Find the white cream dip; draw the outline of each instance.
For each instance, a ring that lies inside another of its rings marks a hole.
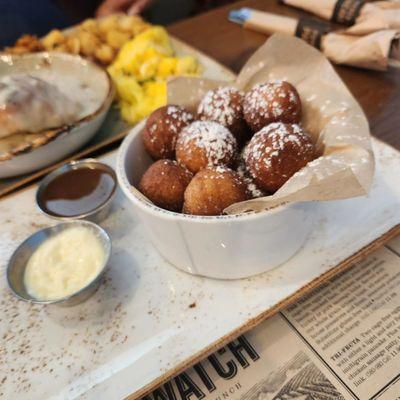
[[[81,226],[68,228],[47,240],[39,246],[29,259],[25,270],[24,281],[25,286],[29,294],[33,297],[39,300],[56,300],[66,297],[75,293],[90,283],[97,276],[104,264],[106,255],[104,249],[100,240],[91,229]]]

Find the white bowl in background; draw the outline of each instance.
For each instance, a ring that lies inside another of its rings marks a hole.
[[[217,216],[192,216],[168,211],[160,208],[151,203],[135,188],[144,172],[152,161],[143,146],[140,134],[145,122],[143,121],[132,129],[118,150],[116,171],[119,183],[124,193],[132,205],[131,210],[139,216],[155,247],[170,263],[182,270],[193,274],[220,279],[236,279],[252,276],[272,269],[289,260],[302,246],[312,228],[314,203],[310,202],[285,205],[264,212],[239,215]]]
[[[32,172],[52,164],[64,158],[81,147],[93,137],[103,122],[114,98],[114,87],[110,77],[106,71],[92,62],[81,57],[63,53],[32,53],[34,54],[14,55],[0,54],[0,77],[8,75],[27,73],[32,73],[61,87],[62,85],[72,87],[79,91],[79,85],[82,85],[82,99],[85,109],[77,121],[63,127],[47,130],[39,135],[31,134],[24,134],[17,146],[12,144],[8,151],[4,150],[0,151],[0,178],[7,178]],[[62,77],[61,84],[59,79],[60,75]]]

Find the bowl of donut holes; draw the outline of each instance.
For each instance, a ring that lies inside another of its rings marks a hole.
[[[171,264],[189,273],[220,279],[238,279],[261,273],[282,264],[295,254],[305,241],[312,226],[312,202],[281,205],[267,211],[227,215],[224,210],[233,204],[273,194],[292,176],[317,156],[312,137],[301,127],[302,104],[296,88],[287,81],[272,81],[254,85],[245,92],[227,85],[206,92],[196,109],[190,111],[182,106],[170,104],[160,108],[151,114],[148,119],[132,129],[122,144],[118,154],[117,171],[121,187],[144,224],[154,245]]]
[[[322,53],[296,38],[280,34],[271,36],[249,59],[233,83],[201,78],[179,77],[168,83],[168,105],[156,110],[148,119],[132,129],[120,147],[117,159],[117,174],[122,189],[132,205],[130,209],[142,220],[152,242],[166,260],[183,271],[202,276],[224,279],[238,279],[268,271],[288,261],[303,245],[312,229],[318,202],[366,195],[373,181],[374,159],[368,122],[360,106]]]

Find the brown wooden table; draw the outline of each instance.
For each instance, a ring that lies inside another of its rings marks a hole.
[[[249,7],[290,16],[306,15],[305,13],[289,7],[278,4],[278,0],[243,0],[174,24],[168,27],[170,33],[214,58],[234,71],[238,72],[250,56],[266,39],[266,35],[246,30],[236,24],[229,22],[227,17],[230,10],[242,7]],[[377,72],[348,67],[336,67],[337,71],[361,105],[369,120],[372,134],[400,150],[400,70],[390,69],[385,72]]]

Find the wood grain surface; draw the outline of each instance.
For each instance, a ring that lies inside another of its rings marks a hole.
[[[299,16],[307,14],[290,7],[278,4],[278,0],[246,0],[237,2],[231,4],[174,24],[168,27],[170,33],[214,58],[237,73],[247,60],[266,39],[266,35],[247,30],[238,25],[228,21],[227,17],[230,10],[242,7],[249,7],[290,16]],[[400,82],[400,70],[392,68],[385,72],[378,72],[337,65],[336,70],[359,102],[367,115],[371,128],[372,134],[389,144],[400,150]]]

